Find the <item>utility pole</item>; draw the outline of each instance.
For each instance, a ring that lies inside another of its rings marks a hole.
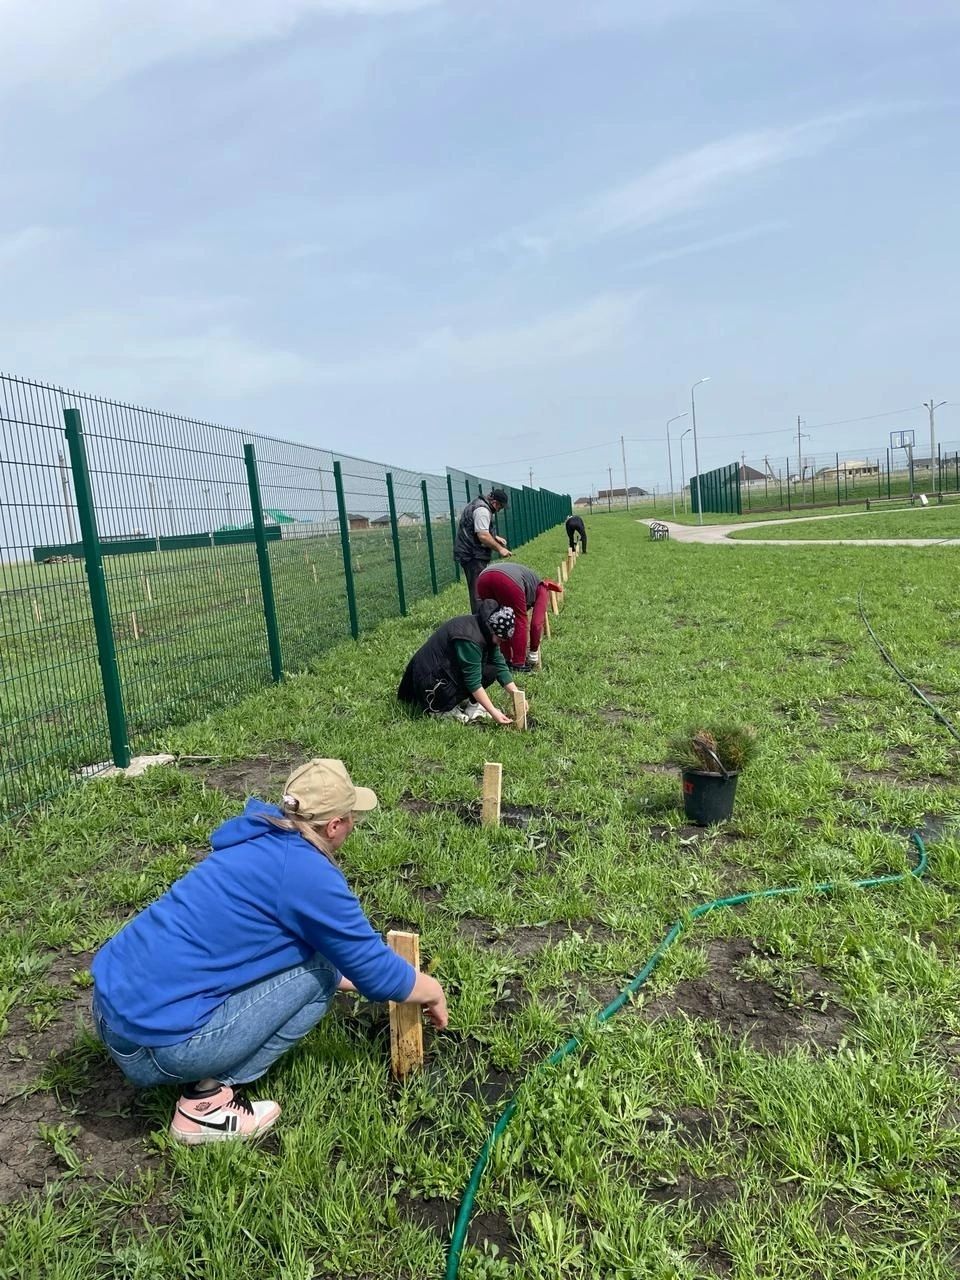
[[[68,532],[68,540],[70,544],[75,544],[77,540],[72,500],[70,478],[64,455],[61,451],[58,455],[59,467],[64,499],[64,509]]]
[[[935,435],[935,410],[945,404],[945,401],[935,403],[932,395],[928,402],[923,402],[924,406],[928,409],[929,417],[930,452],[931,484],[934,485],[934,471],[936,450]]]
[[[609,483],[608,496],[608,513],[612,508],[612,467],[608,467],[608,479]]]
[[[801,416],[797,415],[797,436],[798,458],[798,468],[797,475],[798,483],[802,483],[801,477],[802,477],[801,439]]]
[[[626,506],[628,512],[630,508],[629,491],[627,476],[627,470],[625,452],[625,445],[624,436],[621,434],[621,449],[623,465],[624,483],[624,487]]]
[[[529,486],[533,489],[533,474],[532,467],[529,471]]]

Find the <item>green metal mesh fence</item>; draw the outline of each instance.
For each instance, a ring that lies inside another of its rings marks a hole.
[[[158,730],[234,701],[288,671],[304,670],[317,655],[347,636],[358,635],[456,580],[451,539],[465,501],[493,488],[494,482],[454,470],[442,476],[420,473],[0,375],[0,440],[4,465],[0,482],[0,658],[0,812],[16,813],[81,776],[147,747]],[[570,513],[568,496],[507,487],[511,502],[499,521],[500,532],[516,547]]]

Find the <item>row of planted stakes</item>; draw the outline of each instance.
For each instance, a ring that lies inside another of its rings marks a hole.
[[[392,1070],[395,1077],[402,1078],[423,1066],[424,1056],[422,1016],[419,1006],[391,1002],[389,1008]],[[483,826],[499,826],[501,822],[502,766],[501,762],[487,762],[484,767],[481,816]],[[419,970],[419,934],[394,930],[387,933],[387,943]],[[513,694],[513,728],[517,731],[527,730],[527,700],[522,690]],[[571,549],[558,567],[557,580],[564,589],[579,557],[579,551]],[[550,611],[555,618],[559,615],[565,598],[565,591],[549,593]],[[543,639],[548,640],[552,636],[550,614],[545,618]]]
[[[706,726],[698,723],[669,738],[666,761],[680,770],[684,814],[693,825],[707,826],[722,822],[732,815],[738,777],[756,752],[756,734],[749,726],[722,722]],[[423,1042],[421,1013],[416,1005],[390,1004],[391,1053],[394,1076],[402,1077],[423,1065]],[[489,761],[484,765],[481,813],[481,825],[491,827],[501,825],[502,763]],[[388,944],[419,968],[419,934],[392,930],[387,936]],[[513,693],[514,731],[527,730],[527,702],[523,691]],[[558,567],[557,580],[565,590],[580,554],[572,549]],[[558,617],[565,600],[565,591],[549,593],[551,615]],[[543,641],[551,638],[550,614],[545,620]]]

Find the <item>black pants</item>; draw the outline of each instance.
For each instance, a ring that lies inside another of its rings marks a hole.
[[[482,570],[486,568],[490,562],[485,560],[472,560],[465,562],[460,562],[464,573],[469,594],[470,606],[470,611],[475,614],[478,603],[476,592],[476,586],[477,580]]]
[[[453,709],[471,695],[464,687],[455,685],[445,680],[436,684],[433,688],[418,691],[421,708],[426,711],[441,714]],[[485,689],[496,683],[498,678],[497,670],[492,663],[484,663],[482,670],[482,684]]]
[[[568,530],[569,544],[571,550],[575,550],[575,538],[579,536],[582,554],[587,552],[587,539],[585,530],[575,529]]]

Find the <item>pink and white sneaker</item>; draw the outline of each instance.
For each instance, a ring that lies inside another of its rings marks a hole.
[[[219,1089],[201,1097],[180,1096],[169,1132],[173,1139],[184,1144],[195,1145],[221,1141],[251,1139],[267,1131],[279,1117],[281,1109],[276,1102],[269,1100],[251,1101],[229,1086],[223,1084]]]

